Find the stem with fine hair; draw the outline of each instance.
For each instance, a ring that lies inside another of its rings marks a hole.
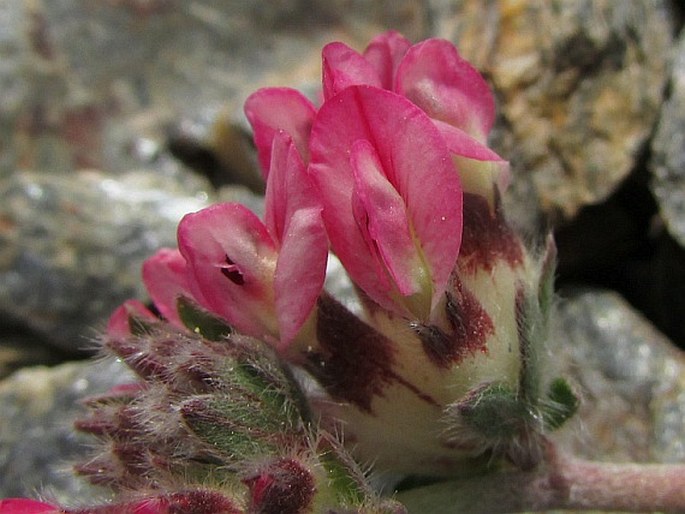
[[[544,462],[533,471],[511,471],[489,474],[467,479],[450,480],[402,492],[396,498],[406,506],[410,514],[430,513],[435,514],[494,514],[555,509],[595,510],[633,512],[658,511],[668,513],[685,513],[685,465],[673,464],[603,463],[588,461],[565,455],[550,445]]]

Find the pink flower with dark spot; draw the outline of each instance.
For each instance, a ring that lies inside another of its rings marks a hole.
[[[276,130],[272,141],[270,170],[267,181],[265,223],[241,204],[228,203],[215,205],[184,217],[179,226],[178,235],[180,251],[187,263],[192,294],[207,308],[225,318],[237,329],[246,334],[262,338],[283,349],[291,343],[307,320],[323,286],[328,247],[327,239],[321,216],[321,206],[305,172],[304,163],[291,137],[281,130]]]

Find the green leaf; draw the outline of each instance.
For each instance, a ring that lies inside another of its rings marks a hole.
[[[566,380],[560,377],[556,379],[550,384],[547,396],[547,401],[543,409],[543,419],[545,426],[548,430],[554,430],[558,428],[576,413],[580,403],[578,398]]]
[[[507,385],[500,383],[491,383],[471,391],[465,399],[459,402],[456,406],[462,418],[478,435],[490,440],[510,440],[516,437],[533,422],[534,418],[527,404],[520,398],[518,394]]]
[[[183,296],[180,296],[177,301],[177,309],[180,319],[189,330],[211,341],[221,341],[233,333],[232,327],[223,319],[203,309],[194,302]]]

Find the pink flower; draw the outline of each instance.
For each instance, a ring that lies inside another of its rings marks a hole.
[[[158,321],[158,318],[140,301],[135,299],[131,299],[126,301],[113,312],[108,321],[106,332],[108,336],[114,339],[123,339],[131,335],[132,329],[130,322],[132,317],[152,321]]]
[[[195,295],[191,293],[192,286],[189,280],[187,266],[185,259],[177,249],[162,248],[144,262],[142,269],[143,282],[155,305],[164,318],[178,327],[183,329],[184,325],[178,314],[178,299],[182,296],[202,304],[201,294],[195,290]]]
[[[0,514],[58,514],[62,511],[57,507],[51,504],[30,499],[16,498],[6,499],[0,500]]]
[[[485,144],[495,118],[495,102],[488,85],[475,68],[460,56],[453,44],[446,40],[434,38],[413,45],[397,32],[391,31],[382,34],[373,39],[362,55],[341,42],[332,43],[323,48],[323,84],[324,98],[328,100],[348,86],[364,84],[391,90],[406,97],[430,116],[445,140],[449,149],[456,158],[462,174],[484,172],[490,174],[504,187],[508,178],[508,164]],[[476,161],[465,163],[465,159]]]
[[[142,268],[142,278],[147,290],[160,314],[168,321],[179,328],[186,328],[178,314],[177,303],[180,295],[202,304],[201,293],[192,294],[185,260],[177,249],[163,248],[144,261]],[[140,301],[133,299],[127,301],[114,311],[108,322],[107,333],[111,338],[124,338],[131,334],[130,319],[136,317],[143,320],[158,321],[157,317]]]
[[[266,179],[272,162],[271,154],[274,135],[281,130],[290,136],[301,157],[306,164],[309,159],[309,135],[316,111],[314,105],[298,91],[288,88],[263,88],[250,95],[246,101],[244,107],[245,114],[253,128],[255,144],[257,148],[259,161]]]
[[[284,350],[293,340],[310,315],[323,285],[328,247],[318,198],[310,184],[299,152],[290,136],[279,129],[274,134],[271,150],[271,164],[267,182],[265,223],[245,207],[238,204],[219,204],[186,216],[179,225],[178,236],[180,252],[187,261],[193,295],[202,298],[203,305],[226,319],[241,332],[269,341]]]
[[[349,86],[325,102],[316,117],[310,140],[311,161],[309,171],[320,192],[324,207],[323,216],[333,249],[356,284],[381,306],[404,315],[426,320],[430,311],[442,296],[459,251],[462,227],[462,193],[458,175],[454,172],[449,152],[439,132],[426,114],[406,99],[387,90],[368,86]]]

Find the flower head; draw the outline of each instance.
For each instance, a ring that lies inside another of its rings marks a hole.
[[[224,320],[237,332],[264,341],[306,381],[319,384],[306,390],[308,406],[328,429],[342,426],[361,460],[374,461],[380,471],[451,474],[472,466],[484,452],[503,455],[515,462],[535,460],[519,441],[534,441],[543,420],[536,351],[546,319],[542,291],[549,279],[550,246],[542,260],[526,246],[505,218],[501,201],[508,165],[486,143],[495,120],[494,98],[484,79],[447,40],[431,39],[414,45],[393,31],[378,35],[361,54],[342,43],[332,43],[323,48],[323,102],[318,108],[302,94],[290,88],[262,88],[247,99],[244,111],[253,128],[258,157],[266,182],[264,219],[237,203],[221,203],[183,217],[178,230],[179,250],[162,249],[143,266],[143,279],[159,314],[178,329],[188,326],[207,338],[200,321],[189,324],[179,308],[185,301]],[[143,377],[168,377],[171,361],[156,354],[177,351],[178,343],[153,345],[152,357],[142,358],[136,347],[120,340],[131,333],[131,319],[154,320],[154,315],[140,302],[127,302],[110,320],[110,346]],[[323,287],[329,248],[343,265],[361,307],[353,313]],[[243,482],[253,488],[253,501],[263,497],[265,484],[278,483],[268,472]],[[193,421],[202,424],[221,417],[204,408],[215,403],[205,398],[187,403],[203,414]],[[222,324],[214,341],[224,341],[228,332]],[[192,384],[205,383],[194,370]]]

